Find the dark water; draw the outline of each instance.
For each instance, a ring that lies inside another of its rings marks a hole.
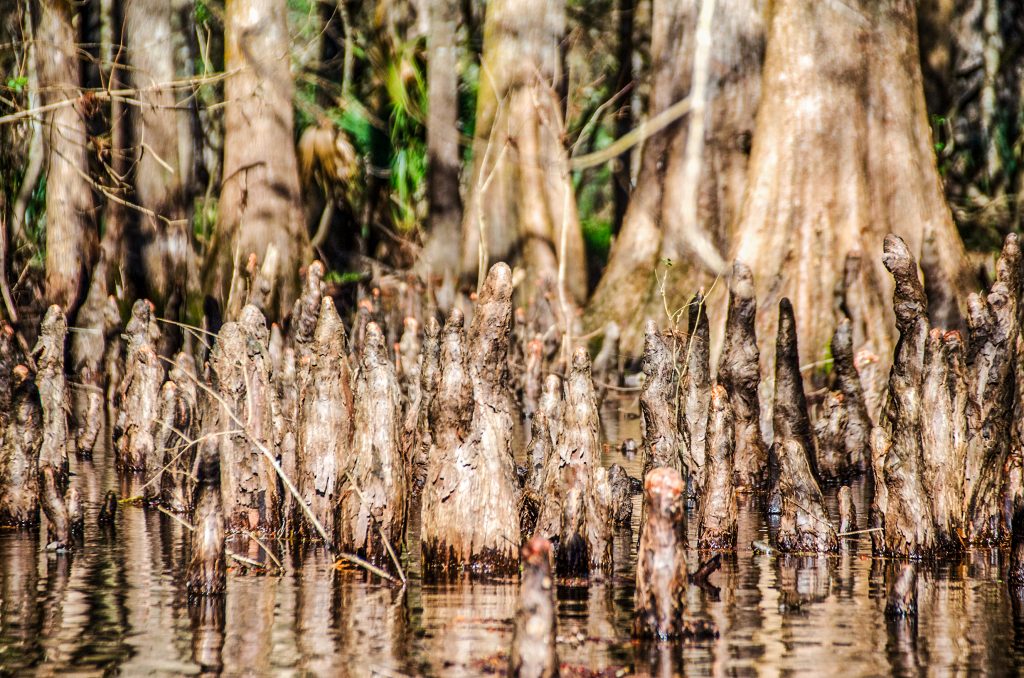
[[[224,599],[190,606],[185,596],[183,575],[188,544],[188,530],[158,511],[122,505],[113,532],[97,529],[96,516],[103,491],[118,484],[109,459],[101,456],[91,463],[73,461],[74,479],[89,505],[84,545],[68,556],[43,553],[37,533],[0,529],[0,673],[53,675],[146,674],[179,675],[221,671],[227,675],[461,676],[503,673],[518,591],[516,582],[471,582],[455,585],[422,585],[414,575],[404,591],[367,580],[358,572],[334,570],[323,551],[284,552],[285,574],[273,577],[232,572]],[[626,533],[616,540],[616,574],[610,581],[587,588],[558,588],[559,657],[570,675],[890,675],[1012,675],[1024,672],[1024,600],[1011,597],[1004,580],[1006,554],[980,549],[961,560],[920,566],[918,625],[887,623],[883,615],[886,590],[899,564],[871,557],[868,540],[849,541],[840,556],[788,557],[752,553],[750,541],[767,538],[767,528],[754,505],[742,507],[738,552],[725,556],[722,570],[710,578],[720,591],[689,587],[687,616],[715,623],[720,638],[702,642],[639,644],[630,639],[635,541]],[[622,437],[640,437],[634,402],[607,411],[603,421],[610,446],[604,463],[620,462],[638,476],[639,459],[628,460],[615,451]],[[868,512],[863,484],[853,488],[861,528]],[[265,558],[257,545],[233,543],[230,549],[258,559]],[[407,565],[413,576],[420,566],[415,556]],[[835,491],[829,492],[830,510],[835,510]],[[700,554],[688,553],[691,570]]]

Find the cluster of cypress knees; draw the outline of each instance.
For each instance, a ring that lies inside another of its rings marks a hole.
[[[599,578],[610,574],[613,528],[631,523],[633,482],[619,465],[602,468],[599,402],[606,381],[621,378],[615,328],[609,328],[594,365],[583,347],[562,360],[559,310],[543,283],[528,309],[512,309],[513,275],[505,263],[493,265],[478,293],[468,330],[457,306],[442,325],[421,286],[403,282],[387,301],[378,293],[360,302],[350,337],[323,283],[324,268],[316,261],[308,268],[286,332],[267,324],[259,306],[263,289],[255,283],[239,316],[170,358],[163,356],[161,330],[147,300],[136,301],[122,336],[116,300],[78,314],[84,329],[70,340],[91,343],[65,380],[66,318],[56,305],[47,311],[31,356],[19,355],[9,326],[0,340],[0,524],[31,525],[46,515],[52,549],[72,548],[83,521],[82,497],[68,482],[70,457],[89,458],[99,442],[106,409],[119,470],[142,478],[142,500],[191,518],[193,532],[186,584],[191,595],[216,595],[226,588],[226,534],[244,534],[312,540],[394,575],[417,492],[424,576],[510,576],[522,571],[522,601],[511,665],[521,674],[541,675],[555,663],[552,577]],[[729,282],[728,317],[716,382],[711,375],[709,318],[700,293],[691,302],[686,332],[646,326],[642,396],[644,474],[636,582],[636,634],[661,639],[692,633],[683,621],[687,505],[697,507],[699,550],[736,549],[738,495],[754,495],[779,522],[774,549],[783,552],[832,552],[856,525],[849,486],[840,488],[839,516],[829,516],[820,487],[866,473],[874,497],[868,522],[875,552],[914,560],[1012,540],[1010,581],[1024,584],[1024,516],[1021,512],[1024,400],[1024,335],[1020,335],[1022,258],[1017,236],[1007,237],[990,290],[968,298],[967,334],[929,327],[926,298],[916,263],[902,239],[889,235],[882,261],[895,280],[894,307],[899,334],[883,406],[876,422],[869,411],[854,357],[852,322],[839,321],[831,346],[833,383],[812,423],[800,370],[793,306],[784,298],[779,305],[770,446],[762,436],[759,353],[755,333],[756,302],[751,271],[737,261]],[[100,519],[111,522],[117,501],[109,492]],[[520,439],[523,421],[531,424],[527,443]],[[525,446],[525,468],[514,461]]]

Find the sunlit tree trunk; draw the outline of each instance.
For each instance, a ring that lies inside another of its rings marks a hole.
[[[555,281],[558,273],[563,227],[565,231],[565,288],[568,297],[582,303],[587,293],[582,240],[568,169],[567,154],[562,137],[565,125],[556,89],[561,78],[560,44],[566,28],[565,0],[492,0],[487,6],[473,148],[474,165],[463,227],[462,272],[475,279],[486,272],[488,264],[501,260],[523,265],[527,272],[527,286],[542,277]]]
[[[863,262],[850,312],[858,319],[855,349],[868,342],[887,366],[894,339],[894,321],[890,305],[892,283],[881,266],[881,246],[885,233],[895,232],[907,242],[924,269],[931,319],[938,326],[955,330],[961,323],[955,299],[968,288],[969,278],[964,252],[943,196],[925,111],[918,55],[914,4],[906,0],[837,4],[780,0],[774,4],[765,59],[761,100],[750,163],[747,193],[735,235],[734,254],[753,269],[759,308],[757,334],[761,346],[762,372],[769,379],[774,369],[775,307],[784,295],[792,300],[796,313],[802,365],[824,358],[834,326],[833,295],[848,252],[861,252]]]
[[[45,283],[47,302],[59,304],[70,316],[84,295],[95,256],[97,240],[92,190],[89,179],[88,151],[85,122],[79,105],[60,105],[44,115],[44,131],[48,152],[47,161]],[[72,6],[65,0],[39,0],[33,3],[38,75],[42,106],[80,98],[79,69],[75,51],[76,33],[72,24]]]
[[[309,238],[299,200],[300,190],[293,136],[292,82],[289,59],[289,43],[284,0],[227,0],[225,7],[225,57],[224,156],[217,230],[207,263],[206,290],[221,302],[228,318],[236,317],[244,304],[246,291],[238,282],[250,253],[262,262],[272,246],[277,256],[276,285],[265,308],[270,319],[280,319],[287,313],[298,292],[298,269],[310,256]]]
[[[438,273],[456,269],[459,259],[459,249],[453,244],[458,241],[462,218],[462,206],[459,189],[461,163],[459,146],[458,111],[458,52],[456,38],[459,19],[459,5],[457,0],[432,0],[429,7],[428,58],[428,116],[427,127],[429,226],[431,232],[423,254],[423,263],[431,272]]]
[[[138,91],[138,104],[130,108],[133,133],[134,200],[142,209],[136,217],[132,251],[138,260],[130,262],[139,296],[145,296],[156,303],[158,312],[172,318],[177,317],[189,279],[188,268],[191,262],[191,245],[183,195],[188,181],[188,155],[183,158],[179,144],[179,125],[186,122],[187,109],[176,107],[175,95],[170,85],[175,78],[174,43],[172,33],[172,5],[164,0],[127,0],[124,4],[125,38],[131,82]]]
[[[612,319],[622,328],[622,350],[636,355],[642,347],[644,319],[664,319],[666,305],[672,312],[683,305],[701,283],[711,283],[698,264],[676,260],[669,266],[661,265],[665,229],[679,217],[688,123],[685,118],[645,141],[639,176],[628,205],[621,230],[613,246],[607,268],[587,308],[585,319],[588,329],[598,329]],[[702,167],[698,192],[698,225],[720,249],[726,249],[745,189],[749,144],[760,93],[760,71],[763,49],[763,28],[758,3],[751,0],[719,0],[713,22]],[[695,29],[700,3],[695,0],[654,0],[652,20],[650,94],[647,119],[661,113],[690,93],[695,43]],[[657,274],[663,275],[665,300]],[[675,243],[685,253],[687,243]]]

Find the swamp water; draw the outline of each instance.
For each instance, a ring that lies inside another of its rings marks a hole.
[[[96,527],[103,492],[112,487],[129,497],[132,488],[119,486],[111,455],[99,452],[92,462],[72,461],[72,484],[79,488],[87,505],[85,540],[71,555],[42,553],[37,532],[0,529],[0,675],[185,675],[222,673],[226,675],[460,676],[504,675],[518,597],[516,581],[428,584],[419,582],[418,548],[406,566],[411,580],[404,591],[354,570],[336,571],[322,549],[284,550],[282,576],[229,573],[227,595],[190,605],[184,590],[188,532],[178,521],[155,510],[122,503],[112,531]],[[900,564],[872,557],[868,537],[848,541],[839,555],[800,557],[752,552],[750,542],[769,539],[769,529],[755,504],[740,502],[738,552],[723,556],[722,568],[709,578],[718,591],[689,586],[686,617],[715,624],[718,639],[658,644],[631,640],[636,536],[640,496],[634,498],[634,532],[615,538],[615,575],[602,585],[557,588],[559,655],[564,675],[1018,675],[1024,673],[1024,597],[1011,596],[1004,580],[1007,556],[994,550],[972,550],[962,560],[920,565],[918,624],[888,622],[883,615],[887,590]],[[640,454],[629,460],[617,451],[623,438],[640,439],[636,399],[626,399],[604,407],[605,465],[620,462],[633,477],[640,477]],[[870,499],[862,480],[853,486],[859,528],[865,527]],[[228,549],[255,560],[268,560],[257,544],[228,541]],[[689,512],[690,544],[696,544],[696,513]],[[836,516],[836,490],[825,491],[830,512]],[[686,558],[691,571],[699,554],[691,547]],[[418,543],[418,521],[414,521],[411,542]]]

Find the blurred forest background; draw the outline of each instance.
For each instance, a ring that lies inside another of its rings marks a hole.
[[[724,282],[734,257],[752,266],[761,308],[758,335],[771,341],[778,298],[794,298],[806,361],[828,351],[836,286],[856,277],[863,291],[859,316],[879,355],[893,339],[889,279],[878,261],[885,232],[898,232],[922,261],[933,318],[949,328],[961,325],[963,292],[978,288],[1004,235],[1021,229],[1024,6],[1019,0],[410,0],[9,0],[0,4],[0,310],[29,347],[46,304],[59,303],[83,327],[114,294],[124,315],[135,298],[148,297],[161,317],[212,328],[257,294],[270,320],[285,321],[300,284],[300,269],[316,257],[325,263],[330,291],[347,310],[391,279],[422,280],[442,310],[472,292],[488,265],[503,259],[516,266],[520,304],[546,294],[571,336],[594,337],[615,321],[626,353],[639,353],[644,318],[672,319],[699,286],[707,288],[713,322],[723,323]]]

